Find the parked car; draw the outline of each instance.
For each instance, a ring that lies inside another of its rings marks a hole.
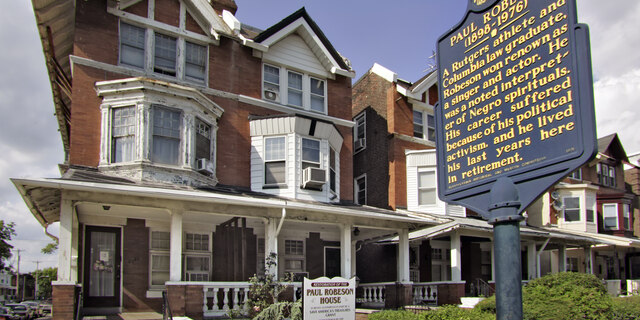
[[[52,306],[50,302],[43,301],[39,306],[39,313],[41,317],[43,316],[50,315],[52,311]]]
[[[33,319],[34,318],[40,317],[41,315],[39,312],[39,302],[35,301],[23,301],[19,304],[22,304],[28,306],[29,308],[28,315],[29,313],[29,318]]]
[[[6,304],[5,307],[9,308],[12,312],[13,314],[17,316],[15,319],[24,320],[28,320],[29,318],[29,310],[28,306],[26,306],[21,304],[13,303],[9,303],[11,304]]]
[[[11,310],[12,309],[2,306],[0,306],[0,320],[21,320],[21,317],[14,314]]]

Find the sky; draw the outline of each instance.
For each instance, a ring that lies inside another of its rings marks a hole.
[[[64,161],[64,157],[41,47],[30,0],[0,0],[0,43],[8,44],[0,51],[0,58],[5,64],[0,76],[0,112],[6,116],[0,117],[0,220],[16,223],[16,235],[10,243],[14,246],[14,257],[8,261],[15,269],[17,265],[16,251],[20,248],[20,272],[58,265],[56,256],[44,255],[39,252],[50,240],[27,208],[9,178],[60,178],[58,165]],[[397,73],[399,78],[413,82],[421,78],[433,63],[430,59],[439,36],[455,25],[463,18],[468,0],[399,0],[393,1],[349,0],[236,0],[238,7],[237,18],[242,22],[265,30],[303,6],[339,52],[350,60],[356,73],[355,81],[377,63]],[[592,59],[598,138],[617,132],[628,155],[640,152],[640,135],[636,133],[640,110],[640,38],[636,30],[640,30],[640,0],[613,0],[603,5],[601,0],[577,0],[578,20],[589,25],[591,35]],[[53,233],[57,233],[57,225],[49,228]]]

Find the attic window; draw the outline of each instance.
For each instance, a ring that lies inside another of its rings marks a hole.
[[[303,73],[268,64],[263,64],[263,99],[269,101],[279,103],[293,107],[325,114],[327,109],[327,95],[326,80]]]

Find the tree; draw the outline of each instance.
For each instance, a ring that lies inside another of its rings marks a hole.
[[[31,273],[36,280],[38,285],[38,289],[37,296],[46,299],[51,297],[52,289],[51,282],[57,280],[57,267],[53,267],[51,268],[47,268],[40,270],[35,271]]]
[[[53,241],[49,243],[46,246],[41,249],[41,253],[46,254],[53,254],[58,248],[58,241]]]
[[[5,261],[12,257],[11,250],[14,247],[7,242],[13,238],[11,237],[16,235],[14,227],[16,225],[12,222],[5,224],[4,220],[0,220],[0,270],[4,270],[6,268]]]

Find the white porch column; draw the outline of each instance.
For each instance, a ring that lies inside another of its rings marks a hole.
[[[450,238],[451,238],[450,248],[451,252],[451,281],[462,281],[461,274],[461,240],[460,235],[458,230],[451,234]]]
[[[536,245],[535,240],[531,242],[527,243],[527,258],[528,266],[527,270],[528,274],[528,279],[531,280],[535,278],[536,278],[537,272],[537,258]]]
[[[57,282],[64,283],[75,283],[77,279],[72,277],[73,235],[73,201],[62,198],[61,202],[59,236],[58,263],[58,271]]]
[[[399,232],[398,255],[398,267],[397,265],[398,272],[398,276],[397,280],[401,283],[410,283],[410,260],[409,253],[410,249],[409,242],[409,233],[408,229],[403,229]]]
[[[170,239],[170,272],[169,276],[170,281],[181,281],[182,275],[182,247],[183,219],[183,215],[181,211],[172,211],[171,214]]]
[[[278,236],[277,231],[279,219],[275,218],[268,218],[265,224],[265,262],[271,253],[274,253],[277,257],[278,251]],[[265,263],[266,271],[274,276],[277,281],[278,277],[278,267],[277,262],[278,260],[276,257],[275,264],[270,266]]]
[[[351,246],[351,275],[352,277],[356,275],[356,241],[352,241]]]
[[[341,275],[343,278],[350,279],[352,276],[352,243],[351,239],[352,225],[350,224],[341,224],[340,227],[340,243],[341,265]]]
[[[590,274],[594,274],[594,258],[593,251],[591,246],[584,247],[586,271],[585,273]]]
[[[558,272],[565,272],[566,270],[566,246],[562,245],[558,250]]]

